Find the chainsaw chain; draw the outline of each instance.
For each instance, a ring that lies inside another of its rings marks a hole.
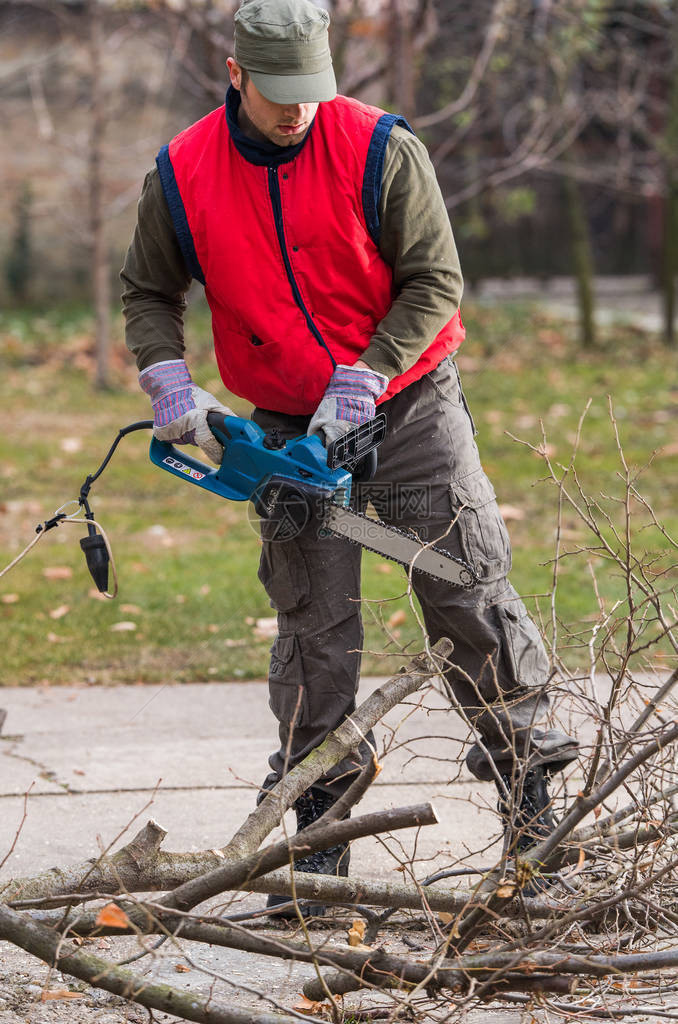
[[[427,549],[461,566],[467,578],[467,582],[453,582],[426,569],[420,568],[416,564],[406,563],[393,556],[389,555],[367,543],[352,539],[344,534],[337,533],[325,524],[327,519],[327,513],[323,518],[323,529],[333,536],[342,538],[362,549],[366,549],[401,566],[407,570],[411,569],[415,572],[434,578],[451,586],[467,589],[476,584],[477,578],[471,567],[461,559],[434,545],[421,545]],[[345,506],[328,500],[324,505],[334,507],[342,511],[349,510],[351,514],[372,524],[376,524],[385,528],[410,541],[415,540],[422,543],[420,538],[414,532],[408,533],[396,527],[373,518],[349,506]]]

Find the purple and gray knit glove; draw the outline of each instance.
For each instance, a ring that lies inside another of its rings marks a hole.
[[[333,373],[323,397],[308,427],[308,435],[319,435],[324,444],[328,445],[354,427],[375,417],[376,409],[376,399],[381,396],[388,386],[388,377],[372,370],[343,365],[338,365]]]
[[[154,412],[153,435],[160,440],[176,444],[193,444],[199,446],[214,463],[220,464],[224,448],[216,439],[207,423],[207,412],[216,411],[228,416],[235,415],[230,409],[219,402],[214,396],[195,385],[184,360],[169,360],[152,364],[139,374],[139,385],[150,396]]]

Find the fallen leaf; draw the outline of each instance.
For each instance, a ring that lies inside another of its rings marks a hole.
[[[15,593],[10,593],[3,595],[0,599],[4,604],[13,604],[19,601],[19,595]]]
[[[530,429],[537,425],[537,418],[531,414],[525,414],[517,417],[515,421],[516,426],[520,429]]]
[[[51,567],[46,567],[43,571],[43,576],[49,580],[60,580],[72,578],[73,573],[72,568],[65,566],[53,566]]]
[[[136,622],[123,620],[113,624],[110,628],[110,631],[115,632],[135,631],[137,628]]]
[[[97,942],[96,947],[101,950],[106,950],[111,948],[111,944],[109,940],[104,937],[100,937]]]
[[[501,884],[496,891],[496,896],[502,899],[507,899],[511,898],[515,895],[516,887],[515,883],[511,882],[509,883]]]
[[[111,903],[103,907],[99,912],[95,921],[96,925],[117,928],[127,928],[130,924],[129,920],[125,912],[115,904]]]
[[[509,521],[513,520],[518,521],[525,519],[525,511],[519,507],[507,504],[502,504],[498,506],[500,513],[505,521]]]
[[[399,609],[392,614],[388,620],[387,623],[390,628],[402,625],[407,622],[407,615],[405,611],[401,609]]]
[[[277,617],[273,617],[269,618],[259,618],[255,620],[254,635],[261,638],[275,638],[278,632]]]
[[[348,931],[348,942],[350,946],[355,947],[362,945],[365,936],[366,924],[364,920],[360,919],[353,919],[351,928]]]
[[[78,769],[73,769],[73,773],[80,776],[84,776],[86,774],[84,770]]]
[[[49,617],[54,620],[58,620],[67,615],[70,610],[70,606],[66,605],[62,605],[52,609],[49,613]]]
[[[482,363],[477,359],[467,354],[463,354],[455,357],[455,361],[459,366],[462,371],[472,373],[480,369]]]
[[[321,1013],[324,1008],[324,1004],[321,1002],[310,1000],[302,994],[292,1008],[295,1011],[307,1015],[311,1015]]]
[[[41,1001],[58,1000],[80,999],[85,997],[85,993],[76,992],[63,989],[61,990],[44,990],[41,994]]]
[[[123,604],[119,607],[121,611],[127,614],[141,614],[141,608],[134,604]]]
[[[446,925],[452,923],[454,919],[454,915],[448,912],[439,912],[438,917],[441,923]]]
[[[179,973],[190,973],[191,968],[181,963],[174,964],[174,970]]]
[[[78,437],[66,437],[61,439],[60,443],[60,447],[63,452],[70,453],[78,453],[82,448],[82,439]]]

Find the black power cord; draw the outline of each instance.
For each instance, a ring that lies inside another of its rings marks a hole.
[[[85,555],[89,571],[99,592],[106,593],[108,589],[108,581],[110,557],[104,537],[96,529],[93,522],[94,518],[88,499],[91,487],[107,466],[119,443],[123,437],[137,430],[152,429],[154,424],[152,420],[144,420],[130,424],[120,430],[103,461],[95,473],[87,476],[80,490],[78,501],[85,513],[85,518],[88,522],[88,535],[80,540],[80,545]],[[49,525],[45,523],[43,528],[48,529]],[[50,521],[50,525],[57,524]]]

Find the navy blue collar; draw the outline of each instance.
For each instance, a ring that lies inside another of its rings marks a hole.
[[[280,147],[269,141],[257,141],[244,134],[238,124],[238,115],[241,99],[239,90],[229,86],[226,95],[225,102],[226,120],[231,137],[239,153],[249,162],[256,165],[274,167],[290,162],[299,154],[310,135],[314,123],[312,123],[302,141],[298,144],[286,147]]]

